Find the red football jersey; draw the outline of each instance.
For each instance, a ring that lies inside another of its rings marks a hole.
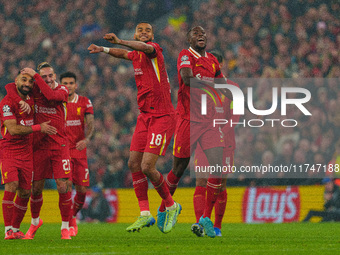
[[[32,107],[32,111],[28,114],[21,111],[18,103],[16,103],[14,99],[7,94],[0,103],[1,134],[3,138],[0,140],[0,144],[1,154],[3,158],[19,158],[23,160],[33,160],[32,156],[33,148],[32,146],[33,142],[33,133],[25,135],[11,135],[8,131],[4,124],[4,121],[12,119],[16,119],[18,125],[28,126],[32,126],[34,123],[33,104],[33,98],[30,97],[25,101]]]
[[[155,48],[155,53],[149,54],[139,51],[132,51],[128,53],[128,58],[132,60],[135,74],[135,78],[138,92],[137,95],[137,100],[140,111],[158,114],[167,114],[175,112],[171,100],[171,91],[168,76],[165,67],[164,58],[162,52],[162,48],[157,43],[147,42]]]
[[[33,78],[35,79],[35,84],[32,91],[34,99],[35,108],[34,121],[37,124],[51,120],[49,124],[57,129],[57,134],[53,135],[49,135],[38,132],[34,134],[34,148],[56,150],[62,149],[62,148],[67,146],[68,142],[66,132],[66,122],[67,108],[66,108],[68,96],[68,90],[66,86],[60,85],[56,83],[56,87],[52,89],[46,84],[39,74],[35,74]],[[8,94],[15,96],[16,103],[22,99],[14,93],[14,89],[16,90],[14,82],[5,86]]]
[[[87,98],[76,94],[72,102],[68,102],[67,109],[66,130],[69,142],[70,154],[71,158],[86,158],[86,147],[84,150],[80,151],[76,149],[76,143],[81,140],[85,139],[85,114],[93,114],[93,106],[90,100]]]
[[[206,52],[205,56],[202,56],[190,47],[189,50],[185,49],[180,52],[177,63],[178,77],[179,81],[178,102],[177,110],[181,117],[185,119],[197,122],[207,121],[211,121],[213,119],[216,112],[216,107],[221,107],[218,97],[213,91],[207,91],[215,98],[213,99],[208,93],[207,100],[207,115],[201,115],[201,94],[207,94],[207,92],[203,90],[196,88],[191,88],[185,85],[182,79],[180,74],[180,70],[185,67],[192,69],[193,75],[200,80],[213,82],[215,78],[223,78],[224,76],[220,71],[220,67],[218,62],[216,58],[211,53]],[[191,105],[195,105],[197,109],[192,109],[191,114],[190,113],[190,100],[194,100]],[[190,98],[190,90],[192,95],[194,95],[194,98]]]

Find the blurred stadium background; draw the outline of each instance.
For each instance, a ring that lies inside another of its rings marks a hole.
[[[178,54],[183,48],[187,48],[186,33],[193,25],[200,25],[205,28],[208,38],[208,51],[216,49],[224,54],[225,64],[222,72],[229,78],[324,78],[321,83],[315,83],[310,89],[313,95],[311,104],[313,116],[294,129],[257,129],[246,127],[236,128],[236,142],[235,165],[257,165],[264,163],[276,165],[292,163],[297,164],[305,163],[316,164],[340,163],[340,113],[339,109],[340,99],[339,79],[340,74],[340,3],[336,0],[195,0],[104,0],[90,1],[80,0],[58,1],[49,0],[41,1],[0,0],[0,100],[5,94],[4,86],[13,80],[20,68],[27,66],[34,68],[42,61],[50,62],[58,75],[66,71],[73,71],[78,76],[79,93],[91,99],[94,105],[95,117],[95,134],[88,148],[88,155],[91,185],[107,189],[132,188],[132,180],[127,165],[129,146],[138,113],[133,67],[131,63],[115,59],[105,54],[90,55],[86,48],[92,43],[110,47],[102,38],[106,32],[115,32],[121,39],[132,39],[136,22],[147,21],[154,25],[155,39],[163,48],[172,90],[173,102],[176,107],[178,86],[176,64]],[[316,207],[322,208],[321,176],[308,176],[298,179],[287,179],[280,175],[269,178],[245,178],[241,175],[229,180],[228,186],[240,186],[243,194],[248,186],[257,187],[276,185],[302,185],[317,185],[307,187],[306,195],[315,187],[319,190]],[[260,106],[270,106],[271,98],[267,96],[268,88],[261,86],[253,88]],[[165,174],[172,168],[172,156],[170,147],[166,155],[158,161],[158,169]],[[195,181],[187,172],[178,187],[194,187]],[[53,181],[47,183],[46,187],[54,189]],[[131,203],[137,204],[131,191]],[[294,191],[281,187],[287,194]],[[233,200],[232,191],[228,199]]]

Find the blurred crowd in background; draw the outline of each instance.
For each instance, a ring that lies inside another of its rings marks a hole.
[[[326,165],[330,162],[340,163],[340,108],[340,3],[336,0],[321,1],[317,0],[211,0],[207,1],[153,0],[100,0],[38,1],[0,0],[0,100],[5,94],[4,85],[13,81],[19,69],[26,66],[34,68],[41,62],[47,61],[54,67],[58,76],[67,70],[77,73],[78,93],[91,99],[95,113],[95,133],[88,148],[88,156],[91,184],[104,188],[115,188],[132,187],[132,179],[127,164],[130,143],[138,113],[133,68],[131,62],[113,58],[106,54],[88,54],[87,47],[92,43],[104,46],[111,46],[102,38],[105,33],[114,32],[122,39],[133,39],[134,29],[139,21],[148,21],[154,26],[155,42],[159,43],[163,50],[172,89],[173,102],[176,107],[178,86],[177,71],[177,56],[182,49],[188,48],[187,33],[192,26],[199,25],[206,29],[208,41],[207,51],[216,50],[221,52],[225,60],[222,70],[226,77],[239,82],[240,87],[246,92],[247,87],[252,86],[256,109],[270,109],[273,83],[267,81],[271,78],[294,78],[294,82],[286,85],[285,79],[280,83],[274,83],[276,87],[297,86],[296,80],[303,81],[299,85],[311,91],[313,97],[306,106],[313,116],[305,116],[295,107],[288,107],[287,116],[275,116],[279,119],[296,119],[299,124],[293,128],[284,128],[279,124],[274,128],[269,125],[259,128],[236,126],[236,139],[235,166],[301,164],[305,163]],[[249,176],[239,174],[228,181],[230,185],[252,185],[309,184],[320,183],[323,176],[315,171],[306,171],[304,178],[292,179],[282,173],[271,174],[263,178],[262,174]],[[167,154],[159,160],[157,167],[164,175],[172,169],[172,148],[169,147]],[[187,173],[178,186],[194,186],[195,180]],[[264,119],[248,112],[243,119]],[[267,78],[266,82],[259,82],[253,78]]]

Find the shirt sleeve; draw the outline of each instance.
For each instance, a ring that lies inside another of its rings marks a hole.
[[[182,51],[179,55],[177,62],[177,67],[178,71],[183,68],[186,67],[192,69],[192,65],[191,60],[189,56],[188,52]]]
[[[45,82],[38,73],[34,75],[35,82],[38,86],[41,91],[46,98],[47,100],[58,101],[67,101],[68,95],[68,90],[65,86],[61,86],[61,89],[55,90],[51,89]]]
[[[16,117],[14,113],[14,108],[12,104],[7,99],[3,105],[2,103],[2,106],[0,110],[0,118],[4,121],[11,119],[16,119]]]
[[[150,54],[145,54],[149,57],[148,58],[152,59],[156,57],[157,57],[158,54],[162,53],[163,50],[162,49],[157,43],[149,42],[146,44],[152,45],[154,48],[154,52]]]
[[[130,60],[132,61],[134,58],[136,51],[132,51],[128,52],[128,55],[127,55]]]
[[[91,103],[90,99],[86,98],[86,107],[85,114],[94,114],[92,102]]]

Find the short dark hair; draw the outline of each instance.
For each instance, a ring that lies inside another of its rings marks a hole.
[[[219,63],[222,63],[223,61],[223,57],[220,51],[216,50],[212,50],[214,51],[209,52],[215,56]]]
[[[137,23],[136,28],[139,24],[146,23],[144,24],[149,24],[150,25],[152,29],[152,33],[154,33],[154,31],[153,27],[151,23],[146,21],[141,21]]]
[[[74,79],[76,83],[76,76],[73,72],[67,71],[69,72],[62,73],[60,76],[60,80],[61,82],[63,78],[74,78]]]
[[[53,67],[47,62],[43,62],[41,63],[37,66],[37,70],[39,71],[43,68],[49,67],[53,69]]]

